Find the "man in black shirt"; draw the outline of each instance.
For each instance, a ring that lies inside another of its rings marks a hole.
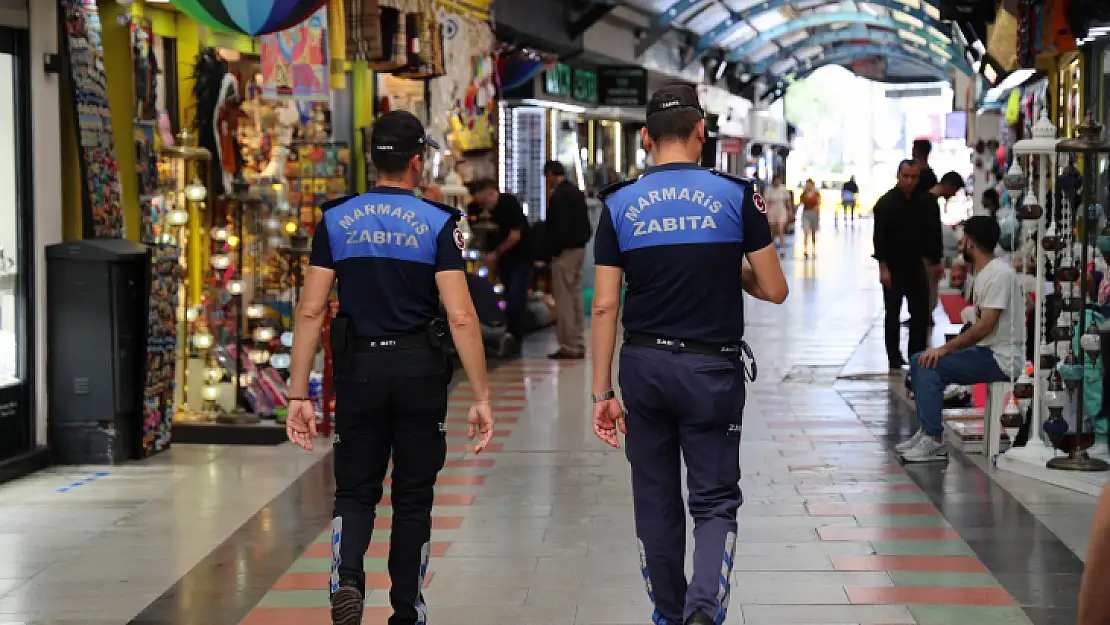
[[[874,257],[880,264],[880,278],[884,291],[885,315],[885,335],[889,364],[892,371],[901,369],[906,363],[900,349],[900,328],[899,319],[903,299],[908,302],[910,317],[909,354],[919,353],[926,348],[928,328],[928,289],[922,257],[926,254],[921,235],[922,215],[926,213],[920,198],[913,192],[918,183],[919,169],[914,161],[906,160],[899,164],[897,186],[885,194],[876,204],[874,210]]]
[[[918,181],[914,188],[914,194],[926,194],[938,184],[938,180],[934,171],[929,164],[932,146],[931,141],[924,139],[918,139],[913,142],[912,149],[912,157],[914,162],[918,165],[919,171]]]
[[[527,293],[530,286],[534,259],[531,247],[529,224],[522,205],[514,195],[500,192],[496,182],[490,178],[472,182],[471,189],[476,209],[484,213],[489,213],[491,219],[498,227],[498,232],[490,243],[490,248],[483,257],[483,262],[491,272],[497,272],[505,290],[506,313],[509,332],[519,341],[523,340],[527,327]]]
[[[567,180],[564,164],[550,160],[543,169],[551,194],[548,202],[547,227],[552,256],[552,289],[556,306],[558,350],[549,356],[553,359],[582,359],[585,355],[585,319],[582,286],[582,273],[585,256],[585,245],[589,242],[592,232],[585,195],[577,186]]]

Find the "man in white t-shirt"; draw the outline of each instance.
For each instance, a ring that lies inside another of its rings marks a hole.
[[[947,459],[947,450],[943,438],[942,410],[944,389],[950,384],[964,385],[1002,381],[1017,378],[1025,361],[1025,299],[1016,273],[1008,263],[993,256],[1001,234],[996,219],[986,216],[975,216],[966,221],[961,246],[965,260],[974,267],[975,277],[971,298],[975,313],[973,322],[963,333],[942,346],[930,349],[911,358],[911,377],[921,429],[909,440],[896,447],[906,462],[927,462]]]

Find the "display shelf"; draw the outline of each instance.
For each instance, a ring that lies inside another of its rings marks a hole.
[[[121,238],[125,235],[121,187],[107,92],[107,78],[105,74],[100,22],[95,0],[61,0],[63,30],[62,40],[69,77],[77,129],[81,176],[85,183],[82,196],[84,238]]]
[[[1056,486],[1096,497],[1100,495],[1104,487],[1110,479],[1110,473],[1102,472],[1061,471],[1047,468],[1047,462],[1055,458],[1060,458],[1064,455],[1047,446],[1014,448],[998,457],[997,468],[1025,477]]]

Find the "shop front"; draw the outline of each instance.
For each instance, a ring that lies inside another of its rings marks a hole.
[[[747,169],[747,175],[756,179],[764,186],[769,186],[773,177],[782,176],[785,180],[786,166],[786,159],[789,154],[790,147],[783,107],[783,101],[779,100],[768,109],[752,109],[749,116],[751,127],[751,140],[748,152],[749,158]]]
[[[32,219],[29,177],[30,173],[29,63],[28,34],[25,30],[0,25],[0,481],[3,477],[5,464],[31,453],[36,448],[36,430],[33,397],[36,377],[33,365],[33,294]]]
[[[362,149],[365,135],[377,114],[399,109],[414,111],[447,149],[433,155],[426,183],[451,181],[444,159],[470,150],[489,151],[493,143],[488,110],[493,88],[476,73],[484,64],[488,79],[490,34],[479,15],[448,2],[411,3],[382,1],[379,25],[348,29],[341,12],[316,11],[278,32],[228,32],[192,4],[136,3],[126,7],[109,1],[64,0],[65,46],[71,53],[63,75],[63,89],[94,109],[73,107],[63,114],[66,239],[123,238],[142,243],[150,253],[150,282],[144,286],[146,329],[136,453],[131,458],[158,453],[173,442],[275,444],[283,440],[293,321],[314,228],[322,202],[366,189],[376,178]],[[326,431],[330,416],[327,365],[313,373],[311,388]],[[473,122],[485,112],[485,127]],[[94,433],[98,424],[81,424]]]
[[[708,117],[713,123],[714,140],[706,143],[708,152],[703,160],[703,164],[737,176],[745,176],[749,160],[746,148],[752,137],[752,129],[749,118],[752,106],[749,101],[720,88],[709,86],[701,86],[698,91]]]

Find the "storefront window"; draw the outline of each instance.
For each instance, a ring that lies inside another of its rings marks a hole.
[[[577,114],[552,109],[551,113],[552,117],[551,158],[561,163],[568,169],[568,177],[581,187],[585,187],[587,166],[582,157],[583,147],[587,142],[585,120]]]
[[[21,224],[20,220],[16,162],[15,72],[16,66],[14,56],[0,52],[0,389],[20,383],[24,374],[20,354],[22,317],[21,302],[21,272],[26,270],[19,262]]]

